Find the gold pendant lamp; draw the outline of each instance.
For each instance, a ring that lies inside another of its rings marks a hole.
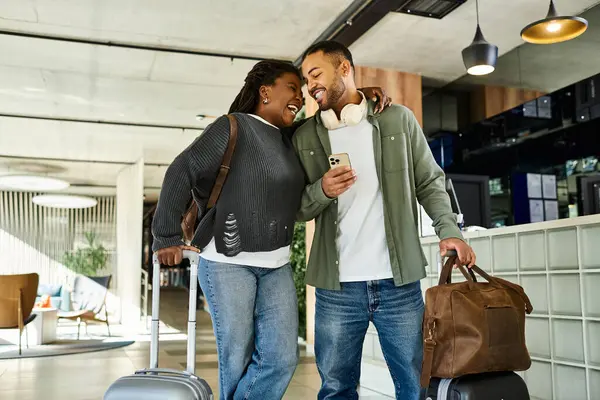
[[[521,38],[527,42],[535,44],[550,44],[564,42],[575,38],[586,32],[589,23],[584,18],[573,16],[559,16],[554,5],[554,1],[550,0],[549,10],[546,18],[539,20],[528,25],[521,31]]]

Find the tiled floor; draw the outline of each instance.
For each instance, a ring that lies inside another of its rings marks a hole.
[[[101,399],[108,386],[119,377],[148,366],[149,358],[149,335],[140,335],[133,345],[119,349],[100,352],[63,356],[0,361],[0,400],[62,400],[66,399],[89,400]],[[161,319],[167,327],[162,330],[159,361],[160,367],[184,369],[186,358],[185,352],[186,348],[185,338],[176,332],[185,330],[187,314],[186,292],[162,291],[161,293]],[[216,348],[209,315],[201,310],[197,315],[198,322],[197,339],[197,374],[208,381],[218,398],[218,380]],[[320,381],[313,359],[304,353],[292,382],[284,399],[315,399]],[[105,326],[90,326],[90,334],[104,334]],[[118,327],[113,327],[113,331],[117,334],[124,331]],[[70,328],[60,328],[63,332]]]
[[[132,373],[134,370],[147,367],[149,360],[149,335],[137,336],[133,345],[120,349],[91,353],[63,356],[0,361],[0,400],[96,400],[101,399],[108,386],[119,377]],[[186,355],[186,347],[185,336],[176,332],[185,330],[187,315],[186,292],[161,291],[161,319],[167,327],[161,337],[159,363],[161,367],[172,368],[180,370],[185,369]],[[197,364],[196,373],[207,381],[215,393],[215,398],[218,399],[218,377],[216,348],[209,315],[203,311],[197,313]],[[301,352],[302,358],[284,399],[315,399],[320,385],[320,379],[313,358]],[[104,334],[105,326],[90,326],[90,334]],[[364,394],[361,398],[376,399],[380,397]],[[119,335],[119,326],[111,329]]]

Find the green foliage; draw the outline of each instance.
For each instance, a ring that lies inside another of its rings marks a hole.
[[[294,233],[291,249],[291,264],[293,271],[298,300],[299,322],[299,336],[306,339],[306,287],[305,283],[306,259],[305,223],[296,223]]]
[[[71,252],[66,252],[63,256],[63,264],[70,269],[75,272],[83,275],[92,276],[96,275],[98,271],[102,270],[105,266],[108,258],[108,253],[102,244],[97,242],[96,234],[92,232],[87,232],[84,234],[86,241],[86,247],[80,248]]]

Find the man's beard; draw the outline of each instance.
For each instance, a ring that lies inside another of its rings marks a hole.
[[[345,84],[341,78],[337,77],[334,82],[330,88],[326,89],[327,97],[326,102],[322,103],[320,107],[321,111],[326,111],[336,106],[344,94],[346,90]]]

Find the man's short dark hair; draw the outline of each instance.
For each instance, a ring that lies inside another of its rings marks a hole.
[[[336,62],[335,66],[337,67],[344,59],[348,60],[352,68],[354,69],[354,64],[352,55],[348,48],[342,44],[335,41],[330,40],[318,42],[310,46],[305,52],[302,59],[303,61],[308,56],[315,53],[322,52],[326,55],[331,56]]]

